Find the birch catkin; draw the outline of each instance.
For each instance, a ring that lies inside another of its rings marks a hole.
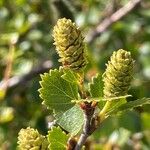
[[[40,134],[39,133],[38,131],[32,128],[29,127],[25,129],[21,129],[19,133],[18,140],[18,146],[19,150],[40,150],[38,149],[43,150],[47,150],[48,148],[48,142],[46,138],[44,138],[46,137]]]
[[[134,61],[131,56],[130,52],[128,52],[122,49],[118,49],[120,50],[113,52],[113,54],[111,57],[110,61],[108,61],[107,67],[105,72],[103,76],[104,86],[104,91],[103,89],[104,97],[111,97],[122,96],[126,95],[129,88],[130,87],[130,83],[132,79],[132,75],[133,71]]]
[[[65,67],[71,68],[73,70],[79,70],[85,67],[87,63],[85,53],[85,45],[83,41],[84,38],[83,37],[80,30],[78,28],[70,19],[62,18],[57,21],[57,23],[54,27],[53,33],[54,41],[55,41],[54,44],[56,47],[57,52],[60,58],[59,61],[63,63],[61,64]]]

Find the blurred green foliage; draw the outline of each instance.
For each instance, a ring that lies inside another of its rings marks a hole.
[[[110,16],[114,12],[125,4],[130,0],[77,0],[11,0],[0,0],[0,80],[4,80],[4,76],[8,63],[8,54],[11,48],[11,45],[14,44],[15,49],[10,77],[19,76],[23,76],[47,60],[51,61],[54,69],[60,65],[57,61],[58,57],[53,46],[52,29],[58,18],[63,17],[69,18],[75,21],[82,30],[84,35],[87,36],[87,32],[93,29],[101,21],[106,17]],[[132,54],[135,60],[135,70],[134,79],[129,94],[134,95],[127,100],[131,101],[138,98],[146,97],[150,97],[149,88],[150,90],[150,0],[143,0],[141,4],[136,7],[133,11],[129,13],[122,19],[114,24],[87,46],[87,50],[89,59],[89,64],[86,70],[86,80],[90,80],[90,78],[98,72],[104,73],[105,65],[113,51],[120,48],[131,51]],[[17,134],[20,129],[24,127],[31,126],[38,129],[41,133],[45,134],[47,131],[48,120],[51,120],[50,112],[42,105],[37,91],[39,87],[39,75],[30,81],[12,88],[8,88],[5,96],[3,89],[0,89],[0,149],[4,150],[11,149],[11,150],[16,149]],[[112,146],[127,150],[142,147],[143,150],[148,150],[150,146],[150,112],[149,105],[144,105],[146,106],[137,108],[134,112],[130,112],[110,118],[104,122],[100,128],[89,140],[90,143],[93,139],[92,148],[96,150],[107,149]]]

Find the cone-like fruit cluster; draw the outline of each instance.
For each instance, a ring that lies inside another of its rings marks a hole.
[[[18,140],[18,146],[19,150],[47,150],[48,148],[48,143],[47,139],[36,130],[32,128],[29,127],[25,129],[21,129],[19,133]]]
[[[113,97],[122,96],[126,95],[129,88],[130,87],[130,83],[132,79],[132,75],[133,71],[134,61],[131,56],[130,52],[128,52],[124,50],[120,49],[120,50],[113,52],[113,54],[111,57],[110,61],[108,61],[107,67],[105,72],[103,76],[104,86],[104,91],[103,89],[104,95],[104,97]]]
[[[57,52],[60,57],[59,61],[63,63],[61,64],[65,67],[71,68],[73,70],[79,70],[85,67],[87,63],[85,53],[85,45],[83,41],[84,38],[83,37],[80,30],[78,28],[70,19],[63,18],[58,20],[56,26],[55,24],[53,32],[54,42],[55,40],[54,44],[56,47]]]

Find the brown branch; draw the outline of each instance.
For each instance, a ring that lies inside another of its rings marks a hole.
[[[101,23],[96,26],[97,27],[93,29],[95,30],[90,31],[88,35],[87,33],[86,42],[88,43],[92,43],[95,39],[97,37],[100,35],[114,23],[121,19],[134,9],[142,0],[132,0],[130,1],[124,6],[118,10],[109,17],[105,18]]]
[[[97,103],[96,102],[94,106],[93,103],[84,102],[86,103],[81,103],[80,106],[84,113],[84,122],[82,134],[81,134],[79,139],[76,145],[74,150],[80,150],[85,143],[88,137],[94,132],[95,128],[95,118],[93,117],[95,109]]]
[[[81,149],[83,145],[86,141],[89,135],[88,131],[90,130],[91,118],[93,116],[89,116],[85,114],[84,115],[84,123],[85,121],[83,128],[83,132],[80,136],[80,137],[76,145],[75,150],[80,150]]]
[[[9,79],[8,78],[7,84],[7,88],[11,88],[15,87],[19,85],[23,85],[27,83],[27,82],[31,80],[35,77],[41,73],[43,73],[49,70],[52,66],[52,65],[51,61],[46,61],[41,64],[43,65],[40,65],[36,68],[32,70],[27,74],[24,75],[20,77],[19,76],[15,76]],[[5,86],[6,82],[4,80],[0,82],[0,89],[3,89]]]
[[[12,70],[12,66],[14,59],[14,53],[15,49],[14,44],[11,43],[9,47],[9,51],[7,59],[6,70],[5,68],[4,76],[3,80],[5,83],[3,87],[3,91],[6,95],[8,85],[9,79],[11,75]]]

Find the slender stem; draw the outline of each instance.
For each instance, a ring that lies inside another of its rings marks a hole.
[[[0,98],[0,100],[4,99],[6,95],[7,90],[9,83],[9,79],[11,75],[13,62],[14,60],[15,47],[11,42],[9,49],[9,51],[7,61],[6,70],[5,68],[4,76],[3,80],[4,82],[3,86],[0,86],[0,92],[1,90],[3,94]]]
[[[80,150],[85,142],[89,135],[88,136],[88,132],[90,125],[90,118],[85,117],[85,123],[83,129],[83,133],[81,135],[75,148],[75,150]]]
[[[105,105],[101,111],[100,110],[99,116],[101,121],[103,121],[105,119],[105,115],[108,110],[109,109],[111,105],[111,101],[107,101]]]
[[[84,72],[83,71],[79,73],[78,72],[79,79],[78,86],[79,84],[79,89],[81,93],[81,97],[84,99],[87,97],[86,92],[84,86]]]
[[[88,137],[89,136],[93,133],[100,124],[105,118],[105,115],[108,110],[111,106],[111,101],[107,101],[105,105],[99,114],[98,119],[98,120],[96,119],[98,118],[93,118],[94,110],[96,109],[92,108],[94,109],[85,109],[84,112],[84,123],[85,121],[83,128],[83,132],[80,137],[78,141],[74,150],[81,150],[82,147],[85,143]],[[96,125],[96,121],[99,121],[98,122]]]
[[[91,128],[92,130],[91,126],[92,127],[91,121],[93,116],[94,110],[95,109],[91,109],[89,110],[85,110],[84,115],[84,123],[85,121],[83,128],[83,132],[80,137],[76,145],[75,150],[80,150],[82,148],[83,144],[85,144],[86,141],[88,137],[91,133]]]
[[[77,146],[76,144],[75,150],[81,150],[81,149],[83,145],[86,141],[89,135],[86,135],[82,133],[79,140],[78,141]]]
[[[91,109],[85,109],[84,112],[84,123],[85,121],[83,128],[83,132],[80,137],[76,145],[74,150],[81,150],[82,147],[85,143],[88,137],[89,136],[95,131],[100,124],[106,117],[105,115],[108,110],[111,106],[111,101],[107,101],[105,105],[97,117],[98,118],[94,118],[93,116],[95,108]]]

